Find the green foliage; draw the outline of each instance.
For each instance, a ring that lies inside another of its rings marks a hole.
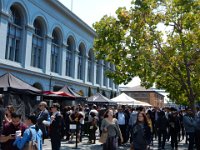
[[[97,37],[94,42],[94,47],[97,59],[102,59],[115,65],[115,72],[107,72],[108,77],[113,78],[115,83],[119,84],[122,83],[128,83],[134,76],[139,76],[144,86],[151,87],[155,83],[158,88],[163,88],[170,93],[170,98],[172,98],[178,103],[188,104],[193,108],[195,101],[200,99],[200,69],[199,65],[200,59],[200,0],[134,0],[132,2],[132,6],[129,11],[125,8],[120,8],[116,11],[117,17],[105,16],[98,22],[93,25],[97,33]]]

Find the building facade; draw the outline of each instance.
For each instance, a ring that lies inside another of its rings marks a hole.
[[[118,86],[113,83],[112,79],[107,78],[104,74],[106,70],[113,70],[115,69],[113,65],[100,60],[95,60],[93,49],[93,41],[96,35],[95,31],[57,0],[0,0],[0,43],[1,47],[0,52],[0,75],[9,72],[26,82],[42,90],[58,90],[65,85],[67,85],[83,95],[88,97],[89,87],[94,95],[98,88],[105,93],[108,98],[113,92],[118,92]]]
[[[134,86],[136,87],[130,87],[121,89],[121,92],[123,92],[129,96],[135,99],[140,101],[149,103],[150,104],[155,107],[164,107],[164,95],[161,94],[155,90],[150,88],[151,89],[147,89],[143,87],[139,86]]]

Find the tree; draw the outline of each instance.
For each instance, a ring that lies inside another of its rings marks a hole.
[[[122,83],[128,83],[134,76],[139,76],[141,80],[141,85],[147,88],[151,87],[155,83],[156,87],[164,89],[171,94],[169,97],[179,103],[188,103],[193,110],[195,102],[200,99],[200,66],[199,68],[200,57],[200,0],[195,0],[132,0],[132,6],[129,11],[125,8],[120,8],[116,11],[117,17],[105,16],[98,22],[97,22],[92,26],[96,29],[97,37],[94,43],[94,47],[97,59],[103,59],[115,65],[115,72],[107,72],[108,77],[113,78],[115,83],[119,84]]]

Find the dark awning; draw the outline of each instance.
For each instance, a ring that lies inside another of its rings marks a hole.
[[[11,74],[12,73],[7,73],[1,76],[0,77],[0,93],[6,92],[22,94],[40,94],[41,92],[42,91],[38,89],[25,82]]]

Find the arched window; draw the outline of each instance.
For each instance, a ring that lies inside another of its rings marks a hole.
[[[88,82],[92,82],[93,74],[93,63],[94,59],[92,50],[90,50],[88,56]]]
[[[33,88],[34,87],[38,89],[43,90],[43,88],[41,84],[37,82],[33,84]]]
[[[67,44],[68,46],[66,54],[66,76],[68,76],[72,77],[73,76],[72,72],[73,68],[73,51],[75,46],[74,45],[74,41],[72,37],[70,37],[69,39],[68,37]]]
[[[101,63],[99,59],[96,64],[96,84],[100,84],[101,80]]]
[[[84,78],[84,66],[85,68],[84,63],[84,47],[82,44],[79,46],[78,61],[78,71],[77,78],[83,80]]]
[[[57,31],[57,30],[54,29],[52,35],[52,40],[51,55],[51,71],[54,72],[58,73],[59,71],[58,67],[59,63],[59,52],[60,46],[59,39],[60,41],[59,36],[59,35]]]
[[[9,12],[10,16],[8,26],[7,40],[6,47],[6,52],[5,59],[8,59],[12,61],[19,62],[20,62],[20,52],[22,44],[23,28],[23,19],[21,14],[19,10],[20,9],[15,6],[14,5],[12,6],[11,7]]]
[[[41,21],[39,19],[35,19],[33,26],[34,26],[35,30],[34,34],[33,35],[32,46],[31,61],[31,66],[39,68],[42,68],[42,57],[43,45],[44,35],[44,31]]]

